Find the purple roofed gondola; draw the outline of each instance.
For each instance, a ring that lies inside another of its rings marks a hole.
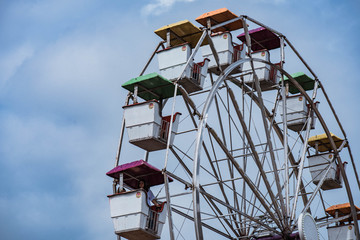
[[[120,180],[120,189],[122,189],[122,183],[132,190],[127,191],[123,190],[113,192],[115,194],[109,195],[110,211],[111,217],[113,221],[115,232],[118,236],[131,240],[148,240],[159,239],[166,219],[167,209],[167,203],[165,202],[161,203],[160,206],[150,206],[147,201],[148,191],[143,189],[138,189],[140,179],[141,180],[145,181],[148,187],[159,185],[164,183],[164,176],[161,170],[158,169],[143,160],[136,161],[117,166],[105,174],[111,177]],[[169,182],[173,181],[170,177]]]
[[[105,174],[111,177],[119,179],[120,173],[123,173],[123,182],[128,186],[134,189],[138,188],[138,180],[144,180],[149,187],[159,185],[164,183],[164,177],[161,170],[160,170],[148,163],[143,160],[136,161],[117,166]],[[169,181],[171,182],[174,180],[169,177]]]
[[[252,51],[256,51],[264,49],[270,50],[275,49],[280,47],[280,38],[275,34],[269,30],[263,27],[261,27],[249,31],[249,34],[251,38],[251,47]],[[240,34],[236,37],[243,42],[245,43],[246,42],[245,33]]]

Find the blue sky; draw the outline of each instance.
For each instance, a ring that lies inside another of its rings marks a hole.
[[[359,126],[360,110],[358,103],[360,57],[358,45],[360,25],[360,2],[356,0],[333,1],[319,0],[248,0],[148,0],[133,1],[117,0],[86,0],[69,1],[42,0],[32,1],[0,1],[0,200],[0,225],[1,239],[11,240],[20,239],[89,239],[94,240],[115,239],[109,214],[107,194],[111,193],[111,180],[104,174],[113,167],[126,91],[121,88],[122,83],[139,74],[160,39],[153,32],[156,28],[185,19],[195,22],[195,18],[205,12],[225,7],[236,13],[250,16],[285,34],[300,52],[322,81],[346,130],[358,167],[360,155],[358,151],[360,130]],[[296,71],[296,64],[289,63],[289,72]],[[357,192],[354,199],[360,206],[360,196]]]

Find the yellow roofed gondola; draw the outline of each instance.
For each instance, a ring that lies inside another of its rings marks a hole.
[[[330,141],[326,134],[324,134],[326,133],[314,136],[313,136],[309,138],[308,143],[311,147],[316,147],[316,144],[319,152],[324,152],[332,150],[331,146]],[[330,133],[331,137],[335,143],[336,147],[339,148],[343,142],[344,140],[338,137],[332,133]]]
[[[175,46],[180,44],[187,43],[186,42],[190,44],[192,48],[194,48],[198,42],[201,37],[202,33],[202,31],[197,27],[187,20],[183,20],[176,23],[170,24],[160,28],[154,31],[155,35],[156,34],[164,40],[166,41],[167,39],[167,33],[170,32],[170,44],[171,46]],[[202,44],[202,45],[206,45],[207,43],[205,40]]]

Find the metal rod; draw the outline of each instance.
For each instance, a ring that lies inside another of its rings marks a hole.
[[[173,147],[170,147],[170,149],[174,155],[178,160],[179,162],[187,173],[188,173],[189,176],[192,177],[192,174],[190,170],[183,161],[180,157],[176,152]]]
[[[222,72],[223,72],[222,68],[219,62],[219,59],[218,54],[216,50],[213,42],[210,36],[209,37],[209,33],[205,36],[207,36],[207,38],[209,45],[214,57],[216,63],[221,73]]]
[[[289,146],[288,145],[288,137],[287,116],[287,87],[284,83],[283,75],[281,75],[282,90],[283,108],[283,123],[284,139],[283,146]],[[285,195],[286,201],[285,208],[286,210],[285,212],[287,219],[290,215],[290,211],[289,190],[289,175],[288,148],[284,147],[284,152],[285,174],[285,184],[284,182],[285,190]],[[280,65],[281,63],[281,68],[283,68],[284,58],[284,38],[280,36],[280,47],[281,60]]]
[[[163,170],[164,173],[172,178],[173,178],[187,186],[187,187],[192,188],[192,184],[172,173],[166,170]]]
[[[315,79],[318,79],[316,75],[310,67],[306,62],[295,48],[287,38],[285,38],[285,40],[290,47],[303,63],[306,67],[311,73]]]
[[[161,41],[157,46],[156,48],[152,54],[150,58],[141,72],[139,76],[142,76],[146,70],[152,60],[159,48],[159,47],[163,45],[164,42],[165,44],[165,41]]]
[[[253,154],[251,153],[245,153],[247,154],[243,154],[234,156],[234,158],[239,158],[243,157],[250,156]],[[258,152],[258,156],[259,155],[265,154],[271,152],[268,150],[264,150],[266,151]],[[223,159],[213,160],[219,162],[224,161],[229,159],[226,158],[221,158]],[[273,149],[274,152],[283,150],[285,148],[276,148],[278,149]],[[285,170],[285,168],[283,169],[278,169],[278,171],[283,170]],[[230,149],[229,151],[231,152]],[[255,144],[254,146],[256,146]],[[273,172],[272,170],[271,172]]]
[[[304,208],[302,211],[303,213],[307,211],[309,208],[316,195],[320,189],[322,185],[325,180],[327,175],[331,168],[331,164],[335,161],[336,157],[334,157],[334,158],[329,164],[326,168],[325,172],[322,171],[323,176],[321,178],[311,196],[308,203]]]
[[[123,179],[124,180],[122,171],[119,176],[119,181],[120,193],[123,189],[123,185],[124,183]]]
[[[336,218],[335,218],[324,223],[317,224],[317,227],[320,228],[331,224],[334,223],[341,222],[339,221],[344,220],[349,218],[353,215],[349,214],[344,216]],[[358,211],[357,214],[360,214],[360,211]]]
[[[218,28],[222,27],[233,22],[241,20],[241,17],[236,17],[238,18],[234,18],[230,20],[224,22],[211,27],[209,30],[211,30],[211,31]]]
[[[164,178],[165,188],[167,204],[168,217],[169,227],[170,238],[171,240],[175,240],[173,229],[173,223],[172,216],[171,205],[170,198],[168,178],[166,172],[163,172]]]
[[[190,66],[190,63],[193,61],[194,57],[196,54],[202,43],[207,35],[207,31],[203,31],[203,33],[196,45],[193,51],[192,52],[192,53],[187,61],[181,74],[177,79],[175,82],[177,82],[182,78],[185,73],[188,66]]]
[[[125,127],[125,118],[124,114],[123,114],[121,126],[120,135],[119,144],[117,154],[116,156],[115,167],[117,167],[119,163],[120,156],[122,145],[123,138]],[[128,105],[129,104],[130,96],[131,93],[129,92],[126,99],[125,104],[126,105]]]
[[[291,216],[291,220],[295,219],[295,215],[296,211],[298,197],[301,185],[302,176],[304,167],[306,151],[307,149],[307,145],[309,137],[309,133],[311,128],[311,118],[308,118],[307,126],[306,130],[305,139],[303,145],[301,157],[300,162],[299,172],[297,176],[297,183],[296,187],[295,196],[293,204],[292,212]],[[310,116],[310,111],[309,114]]]
[[[272,28],[271,28],[264,24],[250,17],[245,15],[242,15],[239,17],[244,18],[245,18],[250,21],[256,24],[265,28],[274,33],[278,35],[279,37],[284,36],[283,34],[277,31]]]
[[[166,33],[166,46],[168,49],[171,45],[171,32],[169,28]]]
[[[144,157],[144,161],[147,162],[148,162],[149,152],[147,151],[145,151]]]
[[[176,135],[179,135],[191,132],[197,131],[197,129],[195,128],[193,129],[192,129],[180,132],[177,132]]]
[[[221,211],[215,203],[214,200],[208,197],[203,195],[204,196],[206,201],[216,215],[221,214],[219,215],[223,215],[222,211]],[[237,232],[231,223],[228,219],[224,219],[222,220],[228,225],[230,229],[236,236],[236,237],[240,237],[239,233]],[[223,226],[227,232],[229,231],[225,228],[225,227],[221,221],[221,218],[218,218],[219,221]],[[203,188],[201,186],[200,190],[204,192],[205,192]],[[216,209],[217,213],[215,211]],[[229,212],[229,209],[228,210]]]
[[[227,143],[226,145],[226,139],[224,130],[222,121],[222,117],[221,115],[219,106],[217,96],[215,96],[215,103],[218,119],[220,127],[223,140],[224,143],[226,147]],[[210,79],[212,84],[214,83],[213,78],[211,72],[210,74]]]
[[[195,203],[197,200],[196,196],[199,192],[199,188],[194,187],[199,183],[198,177],[200,168],[200,149],[203,144],[202,139],[202,133],[205,126],[208,115],[209,108],[216,93],[223,81],[234,68],[247,61],[250,61],[247,59],[243,59],[229,66],[225,71],[214,84],[210,92],[203,108],[202,114],[198,113],[194,104],[193,106],[189,105],[193,108],[195,114],[200,117],[200,123],[198,129],[195,151],[194,165],[193,176],[193,186],[194,184],[193,193],[193,197]],[[200,220],[200,227],[201,229],[200,206],[195,204],[194,203],[194,208],[195,216],[198,216],[198,220]],[[278,135],[279,139],[283,139],[281,131],[276,124],[274,126],[275,130]],[[242,84],[236,79],[232,79],[230,80],[241,87],[247,87],[245,86],[240,86]],[[291,153],[289,157],[292,165],[295,165],[295,160]],[[260,107],[259,102],[256,96],[254,95],[251,96]],[[184,101],[188,102],[192,100],[184,95]],[[271,114],[266,110],[266,114],[267,118],[271,118]],[[270,63],[265,62],[272,66],[279,70],[278,67]],[[307,200],[305,193],[303,199],[306,204]],[[257,59],[253,59],[253,61],[257,61],[262,62],[262,60]],[[199,229],[199,225],[196,225],[196,229]],[[198,239],[201,239],[198,234],[197,235]],[[195,225],[197,221],[195,218],[194,223],[195,221]],[[295,170],[294,168],[295,175],[297,174]],[[284,74],[283,70],[280,72]],[[195,214],[199,212],[199,215]]]
[[[191,194],[191,192],[182,192],[184,193],[172,194],[170,196],[171,200],[172,199],[176,197],[180,197],[182,196]],[[161,196],[163,197],[158,197],[157,200],[167,199],[166,198],[166,196]],[[171,205],[174,206],[174,204]]]
[[[167,143],[165,159],[164,169],[166,169],[168,161],[169,155],[169,150],[171,138],[172,132],[173,123],[175,110],[176,100],[178,85],[178,83],[176,83],[174,92],[173,101],[172,110],[170,118],[170,124],[168,132],[168,136]]]

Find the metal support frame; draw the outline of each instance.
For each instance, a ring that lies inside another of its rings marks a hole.
[[[277,170],[277,166],[275,160],[275,155],[274,155],[272,143],[270,134],[268,130],[269,129],[268,124],[266,117],[263,100],[262,98],[262,94],[258,77],[255,71],[253,60],[251,52],[251,42],[245,18],[242,18],[243,25],[245,33],[246,40],[246,44],[248,48],[249,53],[250,63],[253,73],[253,76],[255,80],[255,87],[261,107],[260,108],[261,111],[264,128],[268,145],[270,152],[271,161],[274,172],[275,182],[278,192],[280,200],[280,207],[282,211],[283,217],[279,216],[280,219],[283,218],[283,222],[287,228],[288,224],[286,220],[286,212],[282,190],[280,183],[280,180],[279,175]],[[273,203],[275,207],[277,206],[277,202],[274,201]],[[269,193],[271,197],[272,192],[270,191]],[[287,136],[285,134],[285,140]],[[288,228],[287,230],[284,231],[288,231]]]
[[[282,89],[283,109],[283,125],[284,139],[283,146],[289,146],[288,145],[288,137],[287,116],[287,87],[284,83],[284,79],[282,74],[281,76]],[[285,190],[285,199],[286,197],[285,212],[287,218],[288,218],[290,214],[290,209],[289,188],[289,169],[288,152],[288,148],[286,147],[284,149],[285,177],[285,184],[284,182]],[[281,67],[283,70],[284,56],[284,38],[282,37],[280,38],[281,52]]]
[[[229,78],[230,81],[244,90],[252,99],[258,106],[259,107],[261,107],[258,97],[251,92],[250,89],[243,84],[237,80],[233,78]],[[274,121],[272,113],[271,113],[266,109],[265,108],[265,113],[268,120],[273,123],[272,125],[277,135],[281,142],[283,142],[284,137],[280,128],[276,122]],[[308,200],[305,191],[304,186],[302,181],[301,184],[301,190],[302,194],[301,194],[304,204],[305,205],[306,205]],[[292,166],[297,166],[297,163],[291,151],[289,151],[289,160]],[[298,172],[296,168],[293,170],[296,176],[298,175]],[[271,65],[272,66],[276,66],[270,63],[266,63]]]
[[[225,79],[226,73],[230,73],[235,67],[235,65],[239,65],[251,60],[247,59],[244,60],[240,60],[227,68],[223,74],[221,74],[211,90],[207,99],[200,118],[200,122],[198,130],[194,162],[194,170],[193,183],[194,187],[193,196],[194,201],[198,200],[197,199],[197,194],[199,190],[196,186],[200,186],[198,180],[198,176],[200,168],[198,166],[200,159],[200,151],[202,139],[202,132],[206,125],[207,117],[207,113],[209,109],[216,92],[219,87],[221,82]],[[314,104],[311,98],[309,98],[305,91],[301,87],[299,84],[298,86],[294,85],[298,88],[300,88],[300,90],[307,100],[312,106],[312,109],[314,109],[316,115],[322,119],[320,114],[318,110],[316,109]],[[252,59],[252,61],[256,61],[265,63],[270,65],[275,68],[283,74],[285,75],[291,80],[297,83],[291,76],[282,69],[275,65],[265,61],[258,59]],[[201,227],[201,222],[197,224],[197,221],[201,220],[200,215],[196,215],[196,213],[200,213],[200,206],[194,203],[194,208],[195,216],[198,216],[198,219],[194,218],[196,227]],[[324,128],[327,128],[323,120],[319,122],[321,122]],[[351,192],[347,189],[348,195],[351,195]],[[306,194],[302,194],[303,197],[307,195]],[[304,203],[306,205],[307,203],[307,199]],[[198,237],[200,236],[197,235],[198,239],[203,239]],[[302,185],[301,183],[301,188],[303,188]]]
[[[139,76],[142,76],[146,70],[153,58],[160,47],[161,45],[163,48],[163,44],[166,42],[164,41],[163,41],[159,42],[159,43],[152,54],[145,66],[141,72]]]
[[[316,79],[320,85],[335,117],[345,137],[346,135],[336,114],[331,104],[323,87],[315,74],[293,46],[282,34],[251,18],[243,15],[239,17],[209,28],[204,32],[186,64],[182,73],[176,82],[183,76],[193,57],[196,53],[205,37],[208,39],[216,61],[221,73],[218,79],[211,90],[205,104],[202,114],[199,113],[195,105],[189,97],[186,91],[180,85],[178,88],[182,93],[187,106],[189,108],[188,103],[194,110],[194,114],[199,116],[200,120],[197,137],[194,163],[193,180],[192,184],[193,188],[194,210],[194,219],[187,215],[187,218],[193,220],[195,224],[196,236],[198,240],[203,238],[201,226],[203,226],[220,234],[231,239],[231,236],[225,234],[203,223],[201,223],[199,193],[214,201],[218,202],[241,215],[241,212],[224,202],[205,192],[200,185],[198,176],[200,169],[200,149],[206,147],[202,141],[202,135],[204,127],[208,127],[206,123],[208,115],[208,110],[212,102],[214,96],[219,87],[219,80],[223,81],[227,76],[233,70],[235,65],[238,66],[244,63],[244,60],[240,60],[230,66],[223,72],[219,64],[218,57],[208,32],[214,29],[235,21],[242,20],[245,25],[246,40],[248,44],[248,49],[251,44],[245,19],[249,20],[268,29],[281,37],[282,52],[285,40],[286,42],[308,69]],[[333,161],[337,161],[340,169],[349,198],[351,209],[351,215],[354,221],[356,235],[359,236],[359,227],[357,221],[356,211],[354,205],[347,177],[343,167],[337,150],[334,142],[330,135],[330,133],[326,126],[324,121],[315,106],[313,102],[298,83],[288,74],[283,70],[281,64],[281,70],[277,66],[259,59],[253,59],[250,52],[250,63],[254,72],[253,61],[257,61],[267,63],[278,70],[289,78],[292,84],[300,90],[314,110],[330,141],[330,143],[335,153],[335,157]],[[166,171],[166,167],[168,158],[169,142],[168,138],[164,172],[165,185],[167,194],[169,216],[170,237],[174,240],[174,235],[172,229],[171,209],[178,214],[178,210],[171,208],[167,174],[175,176]],[[116,158],[115,166],[118,166],[123,138],[125,124],[125,120],[123,116],[121,127],[119,146]],[[299,192],[298,188],[304,189],[301,179],[302,171],[301,166],[299,172],[295,168],[294,171],[298,178],[296,195],[297,198]],[[258,95],[259,104],[263,106],[260,88],[257,76],[254,71],[255,82]],[[161,41],[147,63],[140,75],[144,73],[159,47],[164,45]],[[351,151],[349,146],[349,151],[359,188],[360,190],[360,182],[352,156]],[[264,109],[262,112],[265,130],[268,129],[266,119],[270,115]],[[304,200],[304,206],[309,207],[318,190],[316,189],[308,202]],[[254,218],[245,215],[245,217],[250,219],[255,222],[272,231],[276,231],[259,222]],[[287,132],[283,137],[285,152],[288,150],[287,141]],[[293,164],[293,157],[285,153],[285,162],[289,156],[289,161]],[[272,156],[273,165],[274,169],[274,173],[278,173],[277,167],[274,161],[274,156]],[[278,187],[280,200],[283,200],[282,194]],[[267,135],[268,141],[271,148],[271,137]],[[129,93],[125,105],[128,105],[130,97]],[[307,127],[308,129],[312,119],[308,119]],[[324,179],[322,179],[317,186],[319,189]],[[300,163],[301,164],[305,155],[303,150],[302,157]],[[171,131],[173,115],[172,113],[170,127]],[[286,201],[288,204],[288,191],[286,194]],[[293,208],[293,216],[296,206],[296,202]],[[227,149],[227,154],[231,156],[230,151]],[[177,83],[174,97],[175,99],[177,88]],[[173,108],[174,113],[175,100],[174,99]],[[288,208],[285,212],[289,214]],[[286,126],[286,119],[283,121]],[[232,162],[235,166],[236,161]],[[306,143],[303,144],[305,149]],[[166,39],[169,40],[169,35]],[[330,171],[328,167],[327,172]],[[288,169],[288,166],[284,168]],[[168,40],[168,45],[170,44]],[[277,130],[278,135],[280,136]],[[283,64],[283,56],[282,61]],[[135,100],[136,103],[136,95]]]
[[[236,62],[231,65],[220,75],[218,79],[214,84],[208,96],[204,106],[203,111],[200,117],[200,121],[199,125],[195,149],[194,168],[193,173],[193,188],[194,210],[194,218],[195,228],[197,239],[203,239],[202,231],[201,227],[200,204],[200,185],[199,181],[200,167],[200,150],[202,145],[203,131],[206,125],[208,114],[209,109],[212,103],[216,93],[218,89],[227,76],[229,75],[234,68],[240,65],[249,60],[248,59],[244,59]],[[268,205],[264,202],[263,200],[264,205]],[[246,179],[246,174],[242,174],[245,176]],[[241,168],[239,168],[241,173]],[[256,194],[260,197],[258,193]],[[238,164],[234,161],[235,164]]]

